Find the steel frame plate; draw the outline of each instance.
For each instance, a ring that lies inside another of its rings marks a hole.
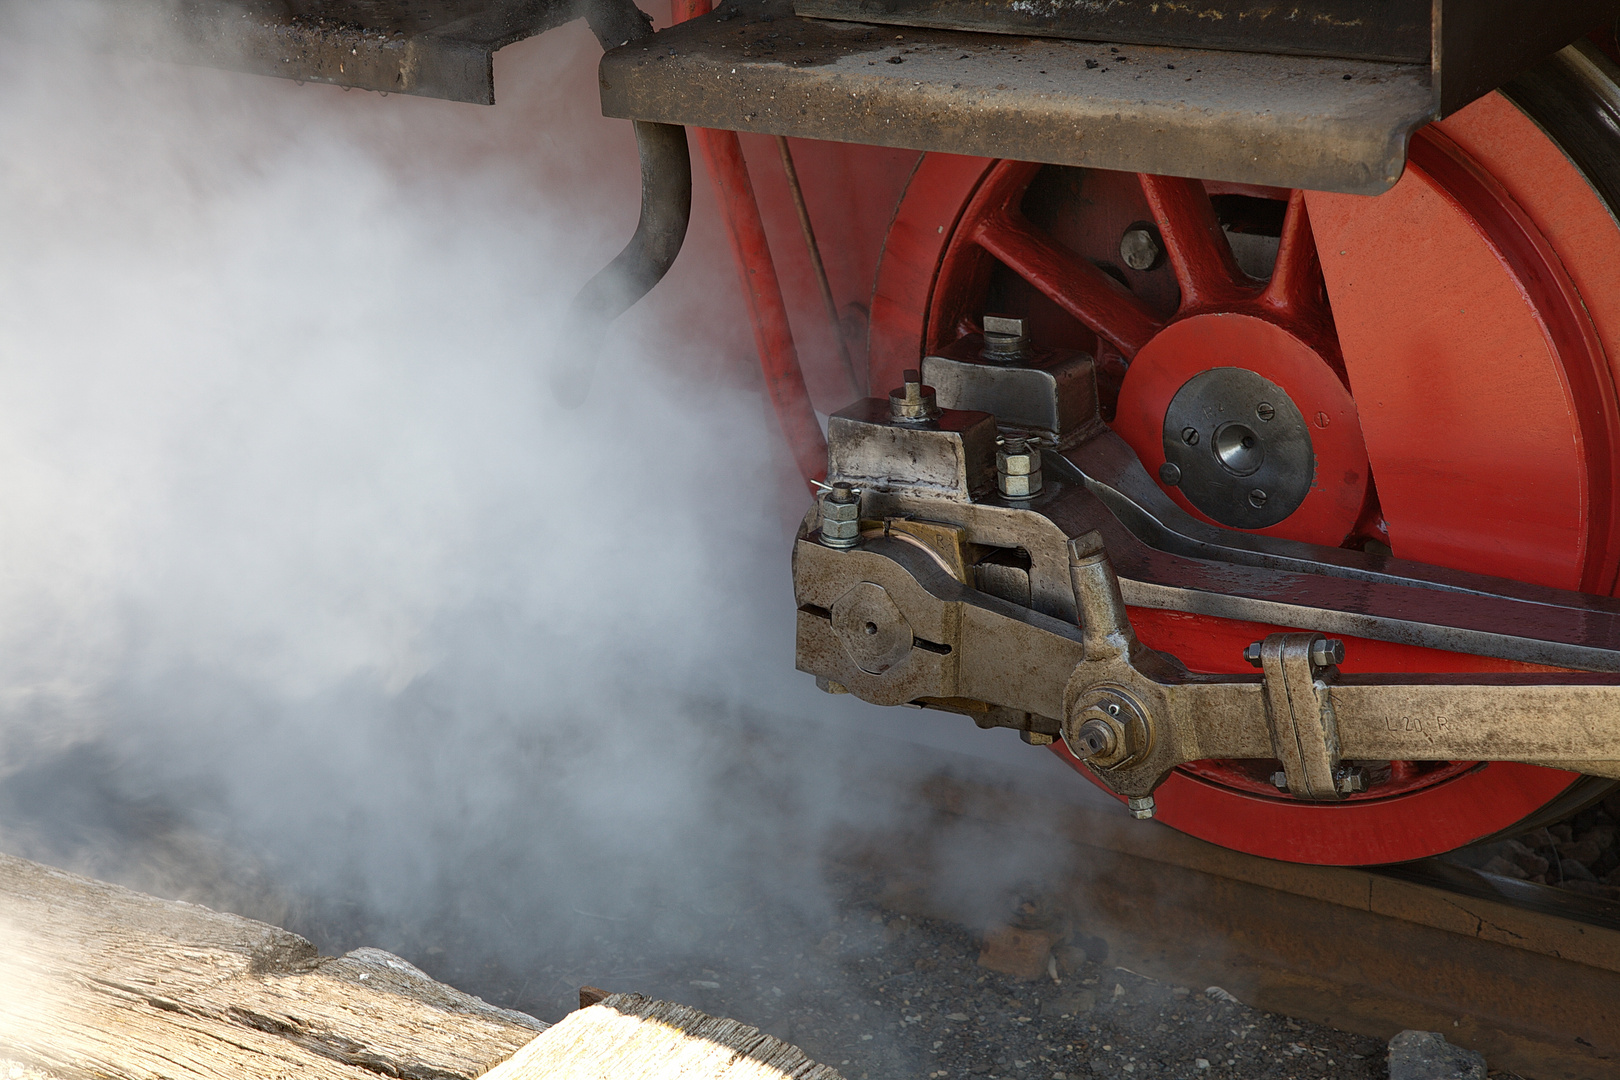
[[[481,104],[494,103],[492,55],[497,49],[575,18],[575,5],[564,0],[291,0],[94,0],[87,4],[44,7],[6,18],[2,30],[52,38],[78,34],[108,50],[248,73]]]
[[[1280,5],[1273,0],[1226,0],[1196,5],[1166,3],[1161,0],[1111,0],[1106,4],[1077,0],[1045,0],[1041,3],[1012,4],[1005,0],[795,0],[795,11],[806,16],[891,24],[1153,45],[1195,45],[1212,48],[1423,63],[1429,62],[1433,0],[1306,0]]]

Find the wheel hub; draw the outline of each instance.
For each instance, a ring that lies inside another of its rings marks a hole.
[[[1198,374],[1184,384],[1171,401],[1163,424],[1163,445],[1166,461],[1158,471],[1162,482],[1177,489],[1204,514],[1229,527],[1258,530],[1279,523],[1298,508],[1310,491],[1315,468],[1309,429],[1297,406],[1282,388],[1251,371],[1236,367],[1219,367]]]
[[[1226,527],[1270,532],[1297,540],[1338,545],[1354,533],[1366,505],[1369,470],[1355,403],[1323,352],[1333,355],[1330,346],[1312,347],[1303,335],[1259,315],[1230,311],[1189,316],[1164,327],[1134,358],[1122,386],[1114,426],[1171,495],[1185,508]]]

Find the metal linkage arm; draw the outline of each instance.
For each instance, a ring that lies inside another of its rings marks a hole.
[[[1247,651],[1262,672],[1254,676],[1208,676],[1191,673],[1175,658],[1144,646],[1136,637],[1100,534],[1091,532],[1068,542],[1078,627],[970,588],[954,548],[966,542],[953,526],[864,522],[869,537],[860,547],[837,550],[804,535],[795,546],[799,666],[834,687],[878,704],[919,704],[977,715],[1010,710],[1020,718],[1010,724],[1035,734],[1057,735],[1142,817],[1152,813],[1152,792],[1178,764],[1210,758],[1274,758],[1282,762],[1285,785],[1298,797],[1329,802],[1357,790],[1357,776],[1344,762],[1390,760],[1513,760],[1578,768],[1593,759],[1620,760],[1620,680],[1613,674],[1342,675],[1342,645],[1316,634],[1275,634]]]

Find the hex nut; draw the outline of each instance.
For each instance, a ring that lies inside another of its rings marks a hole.
[[[1084,721],[1078,730],[1071,752],[1082,760],[1092,757],[1109,757],[1114,754],[1117,745],[1123,735],[1123,726],[1116,729],[1116,725],[1096,716]]]
[[[1345,648],[1342,640],[1322,638],[1311,643],[1310,658],[1313,665],[1320,668],[1335,666],[1343,663],[1345,658]]]
[[[858,494],[849,483],[839,482],[822,495],[820,500],[821,522],[821,544],[835,548],[850,548],[858,545],[860,541],[860,503]]]
[[[1071,752],[1094,768],[1110,769],[1133,764],[1143,759],[1151,750],[1154,738],[1148,717],[1135,699],[1120,687],[1100,687],[1088,692],[1070,706],[1070,711],[1061,728],[1064,741]]]
[[[998,487],[1002,495],[1009,498],[1028,498],[1040,493],[1043,485],[1041,473],[1041,451],[1020,437],[1008,437],[997,450],[997,465]]]

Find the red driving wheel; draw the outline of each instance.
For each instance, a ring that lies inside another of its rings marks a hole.
[[[1381,197],[1348,196],[940,155],[922,158],[889,232],[871,309],[871,386],[896,386],[902,369],[969,332],[987,309],[1025,315],[1038,341],[1094,353],[1105,416],[1182,508],[1215,523],[1324,545],[1386,548],[1405,558],[1571,589],[1613,594],[1620,565],[1619,414],[1613,357],[1620,357],[1620,230],[1612,209],[1620,152],[1569,99],[1615,93],[1588,70],[1542,70],[1513,98],[1498,92],[1417,135],[1403,180]],[[1558,770],[1508,763],[1377,763],[1368,792],[1328,806],[1295,800],[1271,785],[1272,762],[1208,760],[1179,769],[1156,793],[1160,820],[1220,845],[1292,861],[1361,865],[1422,858],[1573,808],[1609,784]],[[1209,380],[1258,378],[1306,427],[1315,468],[1293,493],[1196,487],[1176,468],[1176,403]],[[1279,628],[1140,608],[1131,612],[1141,638],[1204,672],[1243,672],[1242,646]],[[1526,670],[1525,665],[1366,640],[1347,640],[1347,671]],[[1571,84],[1538,105],[1533,79]]]

